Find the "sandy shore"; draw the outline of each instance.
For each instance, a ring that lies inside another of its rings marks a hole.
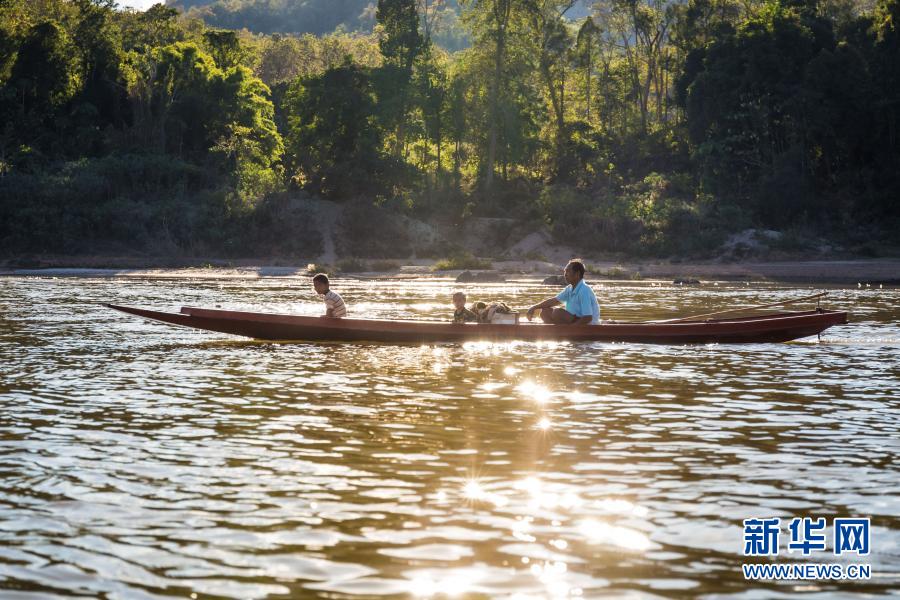
[[[900,286],[900,258],[881,258],[877,259],[831,260],[752,261],[727,263],[710,261],[678,262],[664,261],[586,260],[593,279],[624,280],[657,280],[696,279],[702,281],[726,280],[848,284],[866,283]],[[165,278],[200,277],[205,278],[248,278],[306,276],[309,261],[290,261],[295,264],[275,263],[254,259],[229,260],[219,259],[170,260],[141,258],[79,257],[49,257],[31,261],[0,264],[0,276],[55,276]],[[433,260],[398,259],[392,262],[403,266],[392,271],[346,274],[365,278],[388,279],[407,279],[429,277],[455,277],[460,271],[433,272]],[[494,261],[494,269],[505,276],[520,279],[536,279],[561,272],[562,265],[539,261]]]

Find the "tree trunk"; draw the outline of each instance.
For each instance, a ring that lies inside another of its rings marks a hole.
[[[586,121],[590,124],[591,106],[591,85],[592,63],[592,56],[590,40],[587,41],[587,60],[586,83]]]
[[[503,64],[505,51],[507,30],[511,6],[511,0],[494,0],[493,12],[496,27],[494,77],[491,87],[490,102],[490,120],[488,142],[488,152],[485,176],[485,188],[489,190],[493,183],[493,177],[497,151],[497,130],[499,118],[499,104],[502,87]]]
[[[491,87],[490,110],[491,119],[490,117],[487,161],[485,166],[486,170],[485,175],[485,185],[486,189],[490,189],[493,182],[494,163],[496,159],[497,139],[497,124],[499,117],[499,95],[500,79],[502,71],[502,56],[504,49],[505,40],[501,38],[502,34],[498,31],[498,37],[496,45],[495,60],[495,68],[494,79]]]
[[[643,87],[640,83],[640,78],[638,56],[640,44],[640,33],[638,27],[638,22],[636,12],[636,2],[632,2],[632,16],[633,32],[635,43],[635,48],[633,66],[633,77],[636,88],[641,116],[641,124],[642,132],[646,132],[647,128],[647,107],[646,94]],[[647,87],[649,87],[649,78],[652,72],[648,63],[648,76]]]
[[[623,43],[630,68],[630,76],[632,91],[638,104],[642,117],[642,125],[646,131],[646,127],[645,116],[642,109],[643,105],[641,94],[641,88],[636,55],[637,50],[632,51],[631,45],[628,41],[627,37],[623,32]],[[622,133],[627,133],[627,103],[623,102],[625,114],[625,131]]]
[[[441,163],[441,144],[442,140],[440,122],[439,118],[438,121],[435,138],[437,148],[436,149],[436,172],[435,170],[436,177],[440,175],[442,166]]]

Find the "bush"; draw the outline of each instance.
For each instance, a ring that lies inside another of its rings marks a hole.
[[[689,175],[651,173],[639,181],[623,185],[618,193],[612,190],[593,197],[570,187],[555,186],[544,191],[541,198],[553,236],[559,243],[571,244],[575,241],[577,250],[584,252],[613,252],[641,255],[669,256],[674,255],[706,255],[722,244],[728,233],[746,220],[739,208],[723,203],[715,203],[711,197],[695,193]]]
[[[126,155],[92,160],[88,159],[58,164],[43,171],[9,174],[0,179],[0,249],[11,252],[49,252],[76,253],[94,251],[98,245],[114,244],[130,250],[146,250],[155,244],[183,247],[204,238],[206,234],[217,231],[216,227],[198,226],[198,217],[212,215],[217,223],[227,211],[224,194],[218,193],[211,178],[204,170],[172,157],[153,155]]]
[[[223,185],[212,172],[170,156],[148,154],[114,156],[63,163],[42,172],[8,174],[0,178],[0,250],[13,253],[45,252],[49,253],[148,252],[155,254],[175,254],[270,255],[306,257],[321,253],[322,241],[308,209],[284,195],[271,196],[254,207],[247,206],[227,184]]]
[[[343,273],[364,272],[369,270],[367,263],[359,258],[351,257],[337,260],[336,267],[337,271]]]
[[[369,270],[376,272],[385,272],[397,270],[401,267],[400,263],[394,261],[384,260],[369,261]]]
[[[436,271],[451,270],[483,270],[492,268],[492,263],[488,260],[478,258],[468,252],[460,252],[449,257],[438,261],[433,268]]]
[[[540,201],[554,238],[559,244],[574,245],[576,250],[590,253],[595,252],[637,252],[640,248],[639,241],[644,228],[641,222],[629,213],[629,208],[622,196],[612,195],[602,195],[592,198],[586,194],[568,186],[551,186],[541,192]]]
[[[615,266],[604,272],[599,272],[599,275],[612,279],[631,279],[631,273],[622,267],[620,266]]]

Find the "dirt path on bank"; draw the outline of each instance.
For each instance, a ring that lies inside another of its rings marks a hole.
[[[333,264],[337,259],[337,255],[335,241],[335,230],[341,211],[341,207],[337,204],[333,202],[319,201],[315,212],[317,226],[322,236],[322,254],[316,259],[318,263],[325,264]]]

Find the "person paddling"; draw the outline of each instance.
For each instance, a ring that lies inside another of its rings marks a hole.
[[[527,312],[526,317],[530,321],[536,311],[540,310],[540,317],[545,323],[554,324],[597,325],[600,321],[600,314],[598,302],[593,291],[584,280],[585,267],[581,259],[572,259],[565,267],[564,276],[568,286],[556,296],[547,299],[530,307]],[[565,308],[556,307],[563,302]]]

